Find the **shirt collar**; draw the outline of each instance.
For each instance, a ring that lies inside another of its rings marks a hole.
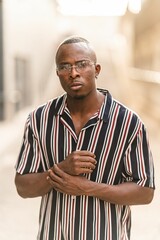
[[[105,122],[109,121],[108,120],[109,113],[111,105],[112,99],[112,97],[108,90],[103,89],[99,88],[97,90],[101,92],[101,93],[105,95],[105,98],[103,103],[100,109],[98,116],[98,118],[103,120]]]
[[[66,95],[66,93],[62,95],[57,98],[55,109],[55,115],[62,115],[66,106],[67,93]]]
[[[101,92],[101,93],[105,95],[105,99],[104,102],[101,107],[98,114],[98,118],[104,120],[102,121],[107,122],[110,108],[112,100],[112,97],[108,90],[103,89],[99,88],[96,89]],[[55,110],[55,114],[58,115],[62,115],[66,107],[66,103],[67,95],[66,93],[64,94],[57,99]]]

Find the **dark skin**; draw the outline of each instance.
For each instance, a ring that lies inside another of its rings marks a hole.
[[[75,151],[69,155],[60,163],[54,166],[46,172],[21,175],[17,173],[16,176],[15,181],[18,193],[23,197],[33,197],[42,196],[49,192],[53,188],[57,191],[76,196],[84,195],[89,196],[96,197],[102,200],[116,204],[127,205],[147,204],[151,202],[154,194],[154,190],[150,188],[137,186],[139,185],[133,182],[124,183],[117,185],[109,185],[101,183],[97,183],[89,180],[85,177],[81,175],[85,173],[92,173],[96,167],[96,156],[91,151]],[[78,136],[83,126],[87,123],[91,116],[97,112],[103,103],[104,97],[101,93],[96,90],[96,84],[95,80],[99,73],[101,68],[99,64],[91,65],[84,73],[78,73],[74,67],[70,73],[64,75],[56,71],[62,86],[67,94],[67,106],[71,114],[77,136]],[[95,63],[96,59],[95,53],[91,47],[84,43],[74,43],[61,46],[56,56],[56,61],[57,65],[63,63],[69,63],[73,65],[78,61],[83,60],[90,60]]]
[[[99,73],[101,68],[99,64],[95,64],[97,65],[92,65],[89,69],[82,74],[79,74],[73,67],[70,74],[62,75],[57,72],[58,77],[59,77],[61,84],[63,88],[67,93],[67,106],[70,111],[77,135],[78,135],[83,126],[87,123],[91,116],[98,111],[102,104],[104,99],[104,96],[100,92],[96,90],[95,77],[97,77]],[[94,62],[96,58],[94,52],[83,43],[77,43],[75,44],[69,44],[61,46],[61,47],[57,55],[56,61],[57,65],[64,63],[69,63],[73,65],[76,62],[82,60],[90,60]]]

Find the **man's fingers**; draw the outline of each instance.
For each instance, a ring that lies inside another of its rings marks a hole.
[[[51,169],[48,170],[49,176],[47,176],[47,180],[50,180],[55,182],[59,182],[61,178],[61,171],[59,174],[59,169],[57,169],[58,167],[54,165],[54,168],[53,166],[51,171]]]
[[[75,154],[79,154],[77,155],[89,157],[96,158],[95,154],[92,152],[85,150],[78,151],[78,150],[73,153]]]
[[[55,174],[61,177],[62,176],[64,172],[55,164],[54,164],[53,168],[52,168],[54,172],[55,173],[57,173]]]
[[[64,173],[56,164],[52,167],[52,171],[50,168],[48,171],[49,175],[47,176],[47,180],[54,188],[60,184],[63,184],[64,182],[64,175],[66,175],[66,173]]]
[[[89,161],[84,159],[83,160],[79,160],[78,162],[78,160],[73,163],[74,166],[78,168],[88,168],[95,169],[97,162],[93,161]]]
[[[86,163],[84,162],[88,163],[86,162],[96,165],[97,163],[96,159],[91,157],[85,156],[77,156],[76,160],[79,160],[77,161],[84,163],[82,162]]]
[[[62,171],[56,164],[52,167],[52,171],[51,169],[48,170],[49,174],[50,176],[51,174],[51,178],[52,177],[56,175],[58,178],[58,175],[61,179],[65,174],[64,171]]]
[[[96,167],[96,165],[90,162],[84,162],[86,161],[80,163],[80,165],[81,168],[86,168],[94,170]]]

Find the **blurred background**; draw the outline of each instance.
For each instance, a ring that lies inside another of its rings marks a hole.
[[[40,199],[22,199],[17,195],[14,184],[14,178],[15,172],[14,168],[20,147],[23,133],[24,123],[29,112],[46,101],[63,93],[55,72],[55,65],[54,58],[57,47],[62,40],[71,35],[79,35],[89,40],[96,50],[98,61],[102,65],[102,70],[97,80],[97,87],[107,88],[114,97],[138,113],[147,127],[155,164],[156,186],[155,198],[151,204],[146,206],[132,206],[132,240],[158,240],[160,233],[160,200],[159,196],[160,184],[160,165],[159,161],[160,137],[160,15],[160,0],[67,0],[0,0],[0,180],[1,184],[0,191],[0,240],[35,240],[38,226],[38,216]]]

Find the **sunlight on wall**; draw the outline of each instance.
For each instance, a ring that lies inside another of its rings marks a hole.
[[[129,11],[130,11],[135,14],[139,13],[141,10],[141,3],[142,5],[141,0],[129,0],[128,3],[128,7]]]
[[[141,9],[141,0],[120,0],[122,1],[116,0],[111,0],[113,1],[107,0],[76,0],[78,1],[72,0],[67,0],[69,1],[61,0],[57,0],[59,6],[58,9],[63,15],[85,16],[120,16],[124,15],[128,7],[129,10],[133,13],[139,13]]]

